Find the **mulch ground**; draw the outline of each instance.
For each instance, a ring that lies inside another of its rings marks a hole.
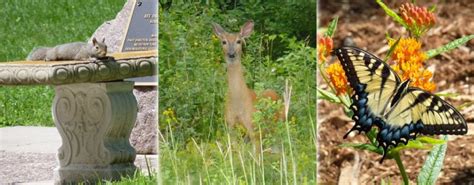
[[[338,147],[341,143],[367,142],[365,136],[354,134],[344,141],[342,136],[353,126],[354,122],[345,116],[340,106],[320,100],[318,109],[319,115],[319,184],[354,183],[367,184],[389,179],[392,184],[402,184],[401,176],[395,162],[391,160],[385,160],[383,164],[379,164],[380,155],[358,150]],[[433,80],[437,83],[437,92],[454,92],[459,95],[445,99],[455,106],[467,105],[461,112],[468,122],[470,132],[465,136],[450,136],[447,153],[442,171],[437,183],[444,184],[474,183],[474,39],[465,45],[455,50],[433,58],[427,61],[427,65],[435,69]],[[340,16],[334,40],[335,48],[342,46],[342,42],[352,42],[357,46],[383,58],[388,49],[384,33],[388,32],[392,35],[407,35],[406,31],[383,12],[381,8],[373,1],[363,1],[324,1],[320,3],[319,14],[320,25],[327,25],[334,16]],[[474,2],[469,0],[456,1],[448,0],[437,6],[436,10],[437,22],[436,26],[426,34],[422,40],[422,47],[426,50],[438,47],[458,38],[474,33]],[[411,182],[415,182],[419,172],[429,151],[413,150],[403,151],[402,158]],[[391,7],[399,7],[401,1],[392,1],[387,5]],[[420,1],[416,4],[432,6],[433,1]],[[320,81],[320,86],[325,87],[324,82]]]

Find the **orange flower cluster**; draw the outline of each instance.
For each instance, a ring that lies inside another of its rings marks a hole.
[[[325,36],[319,36],[318,34],[318,60],[319,62],[323,62],[326,61],[326,56],[329,56],[333,48],[333,41],[331,37]]]
[[[335,62],[327,67],[326,69],[326,73],[327,73],[331,82],[331,83],[335,89],[337,95],[343,94],[347,92],[347,90],[348,84],[347,86],[348,81],[344,71],[341,64],[339,62]]]
[[[402,4],[400,8],[399,8],[402,19],[406,22],[409,30],[418,37],[429,29],[434,26],[435,22],[435,17],[433,13],[428,11],[426,7],[418,7],[411,3],[405,3],[403,4]]]
[[[427,59],[427,55],[421,51],[421,43],[413,38],[402,38],[394,50],[391,57],[396,63],[391,67],[401,76],[402,80],[410,79],[411,83],[410,84],[411,86],[418,87],[427,91],[432,92],[435,90],[436,86],[431,80],[433,74],[429,70],[424,69],[423,62]],[[396,42],[393,40],[389,40],[389,45],[391,46]]]

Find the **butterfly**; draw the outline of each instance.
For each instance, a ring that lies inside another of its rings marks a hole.
[[[414,87],[410,87],[410,80],[402,81],[397,74],[390,66],[380,59],[373,55],[361,49],[353,47],[343,47],[334,50],[333,52],[338,58],[341,63],[346,76],[353,91],[351,98],[353,102],[350,107],[354,114],[352,118],[355,122],[354,127],[345,134],[344,139],[353,131],[364,132],[369,132],[374,124],[379,130],[376,139],[384,152],[380,163],[382,163],[387,154],[387,150],[392,146],[396,146],[400,143],[407,144],[409,140],[416,139],[417,134],[434,135],[446,134],[453,135],[467,134],[467,125],[465,120],[461,114],[451,105],[439,97],[419,88]]]

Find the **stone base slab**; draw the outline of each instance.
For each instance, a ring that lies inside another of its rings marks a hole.
[[[94,184],[100,181],[109,180],[107,181],[116,180],[120,180],[122,177],[133,176],[136,170],[137,169],[133,163],[126,164],[116,164],[104,166],[88,165],[76,165],[70,166],[63,168],[55,168],[54,173],[55,184],[76,184],[80,182],[87,184]]]

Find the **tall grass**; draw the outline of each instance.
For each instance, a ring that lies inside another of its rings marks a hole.
[[[103,0],[99,1],[79,0],[4,0],[1,5],[0,12],[2,19],[0,19],[0,40],[3,42],[0,46],[0,62],[24,60],[29,52],[36,46],[51,46],[68,42],[81,41],[86,41],[103,22],[113,19],[123,6],[127,0]],[[51,114],[51,105],[53,97],[53,87],[41,86],[25,86],[21,87],[5,86],[0,86],[0,127],[6,126],[25,125],[33,125],[54,126]]]
[[[160,140],[161,154],[161,177],[165,184],[277,184],[314,184],[316,179],[315,162],[315,148],[313,148],[315,139],[314,135],[307,140],[304,146],[301,142],[294,142],[299,139],[295,134],[295,128],[290,128],[293,123],[286,120],[283,124],[283,133],[278,142],[274,142],[274,147],[280,147],[275,151],[271,148],[266,148],[262,146],[266,151],[255,154],[251,143],[245,141],[241,138],[230,135],[232,134],[231,128],[226,128],[225,135],[213,142],[202,142],[198,143],[194,138],[182,148],[182,143],[175,143],[174,136],[169,125],[167,130],[170,131],[166,138],[163,134]],[[260,143],[266,143],[266,140],[261,138]],[[314,157],[310,160],[306,157]]]

